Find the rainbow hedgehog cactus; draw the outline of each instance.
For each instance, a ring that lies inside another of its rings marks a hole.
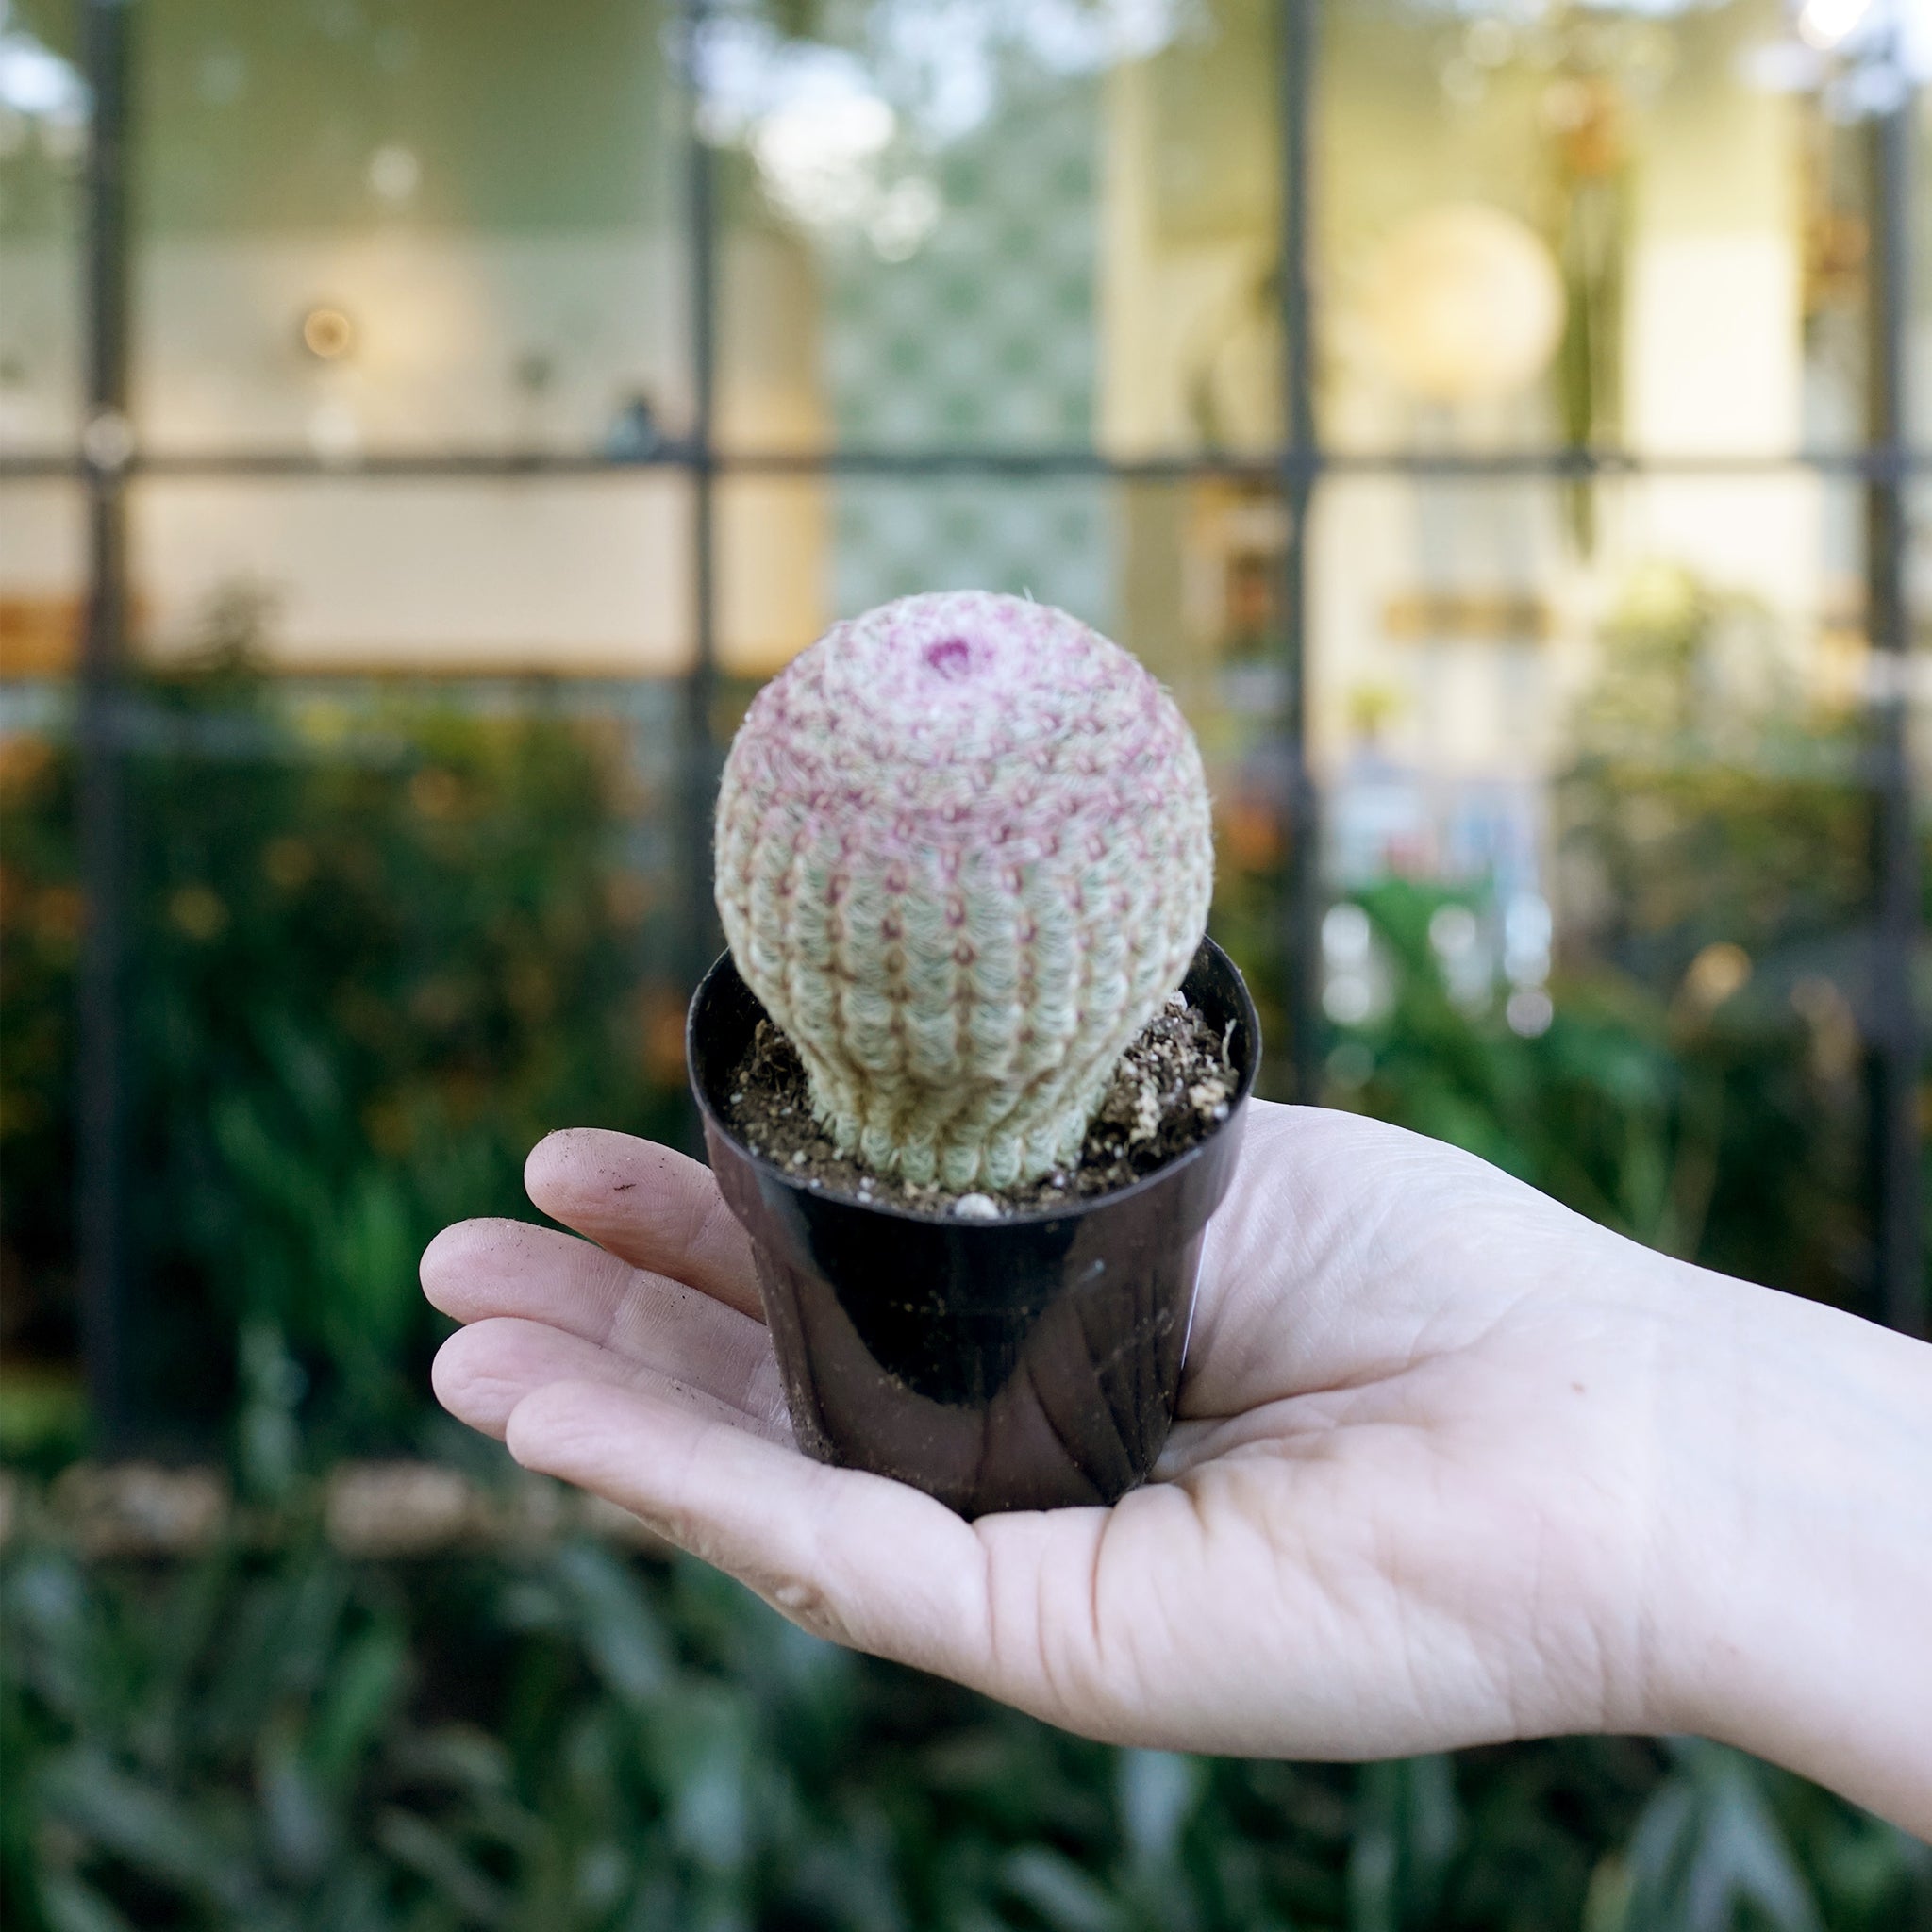
[[[880,1173],[957,1191],[1024,1184],[1074,1160],[1122,1054],[1181,983],[1203,936],[1213,879],[1209,804],[1197,745],[1173,700],[1130,655],[1064,612],[1014,596],[957,591],[908,597],[835,626],[758,694],[730,748],[716,824],[717,904],[737,970],[802,1058],[815,1116],[839,1151]]]

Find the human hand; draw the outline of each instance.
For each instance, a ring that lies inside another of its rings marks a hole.
[[[1173,1748],[1298,1757],[1367,1757],[1566,1731],[1699,1729],[1779,1757],[1924,1830],[1932,1829],[1932,1654],[1922,1639],[1932,1576],[1932,1352],[1835,1314],[1650,1256],[1465,1154],[1356,1116],[1254,1103],[1236,1186],[1209,1227],[1178,1419],[1154,1480],[1111,1507],[962,1519],[902,1484],[807,1460],[792,1443],[745,1240],[704,1167],[650,1143],[591,1129],[550,1136],[531,1155],[525,1180],[535,1205],[590,1239],[498,1220],[449,1228],[424,1256],[425,1291],[461,1323],[435,1366],[440,1399],[529,1466],[600,1491],[823,1635],[952,1677],[1080,1733]]]

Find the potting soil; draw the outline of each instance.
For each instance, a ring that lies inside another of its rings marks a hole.
[[[1078,1163],[1033,1181],[1001,1189],[951,1190],[878,1174],[856,1159],[838,1153],[812,1115],[804,1067],[791,1041],[768,1020],[760,1020],[725,1098],[727,1124],[751,1149],[830,1193],[934,1215],[991,1219],[1041,1209],[1112,1191],[1141,1177],[1202,1141],[1225,1118],[1239,1084],[1225,1040],[1212,1029],[1198,1009],[1176,994],[1126,1049],[1085,1140]]]

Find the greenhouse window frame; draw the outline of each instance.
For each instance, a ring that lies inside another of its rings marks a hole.
[[[1909,90],[1869,120],[1870,341],[1866,436],[1857,450],[1680,458],[1626,450],[1551,446],[1495,455],[1333,451],[1323,444],[1315,413],[1310,273],[1313,94],[1322,0],[1279,0],[1277,42],[1285,441],[1273,456],[1117,460],[1095,449],[835,448],[807,454],[721,449],[716,436],[718,212],[714,153],[689,108],[708,0],[683,0],[677,83],[684,108],[682,220],[690,251],[691,429],[641,458],[453,449],[329,461],[308,452],[173,454],[137,449],[126,413],[133,321],[127,220],[131,43],[139,14],[123,0],[80,0],[82,67],[94,107],[84,180],[85,416],[77,450],[0,459],[0,478],[78,477],[87,498],[87,577],[78,674],[78,841],[89,912],[80,972],[77,1186],[81,1329],[92,1410],[105,1446],[123,1442],[130,1426],[122,1350],[129,1289],[125,1219],[125,794],[112,721],[128,658],[127,489],[137,477],[543,477],[656,468],[687,475],[691,491],[692,659],[683,682],[684,763],[677,808],[688,863],[679,933],[682,968],[693,980],[718,942],[708,875],[709,814],[723,751],[714,721],[719,685],[716,493],[725,475],[1094,476],[1125,481],[1230,477],[1274,484],[1286,507],[1280,589],[1285,842],[1291,867],[1283,902],[1293,1093],[1312,1102],[1320,1088],[1318,794],[1307,762],[1306,534],[1309,506],[1324,478],[1363,475],[1488,478],[1521,475],[1578,481],[1658,475],[1724,476],[1795,472],[1846,478],[1863,490],[1868,642],[1899,675],[1875,679],[1870,715],[1874,881],[1869,1041],[1875,1238],[1871,1311],[1907,1332],[1926,1332],[1918,1097],[1922,1050],[1911,988],[1920,934],[1920,880],[1908,731],[1907,486],[1932,470],[1932,453],[1909,447],[1906,391],[1914,100]]]

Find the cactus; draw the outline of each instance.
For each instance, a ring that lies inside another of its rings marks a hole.
[[[759,692],[730,747],[716,823],[716,902],[739,973],[801,1055],[817,1119],[839,1150],[880,1173],[956,1191],[1025,1183],[1074,1159],[1122,1053],[1184,977],[1204,930],[1213,877],[1209,805],[1197,745],[1173,700],[1131,656],[1064,612],[1020,598],[974,591],[913,595],[835,626]]]

